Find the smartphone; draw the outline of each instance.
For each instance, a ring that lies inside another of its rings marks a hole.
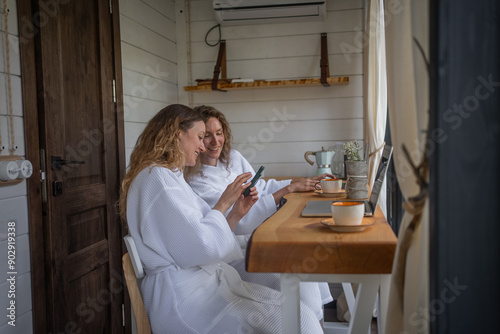
[[[249,195],[250,189],[250,188],[254,187],[257,182],[261,176],[262,172],[263,171],[265,167],[263,166],[262,165],[256,173],[254,177],[252,178],[250,186],[246,188],[243,194],[245,197]]]

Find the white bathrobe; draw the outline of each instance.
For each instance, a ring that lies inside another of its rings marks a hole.
[[[127,218],[130,233],[136,243],[139,255],[146,272],[141,288],[147,313],[154,333],[274,333],[281,333],[281,320],[280,293],[267,287],[242,281],[236,270],[226,263],[242,259],[242,252],[224,216],[218,210],[213,210],[200,198],[196,195],[185,181],[182,173],[159,167],[143,169],[132,183],[128,193],[127,204]],[[301,332],[306,333],[323,333],[315,313],[306,305],[301,303]]]
[[[233,182],[239,174],[250,172],[255,176],[255,171],[247,160],[237,150],[230,150],[230,164],[228,169],[218,160],[216,166],[210,166],[202,164],[201,170],[202,174],[198,173],[188,180],[194,191],[201,197],[212,207],[216,204],[222,194],[229,184]],[[250,210],[240,221],[234,230],[235,235],[243,235],[250,234],[266,219],[276,212],[277,208],[274,198],[272,194],[282,188],[290,184],[291,180],[278,181],[270,178],[267,182],[260,178],[256,186],[258,193],[259,199]]]
[[[212,207],[215,205],[228,185],[233,182],[238,175],[247,172],[251,172],[255,176],[255,171],[247,160],[238,151],[234,149],[230,151],[230,161],[228,169],[218,159],[217,166],[201,165],[201,173],[198,173],[188,180],[194,191]],[[274,198],[272,194],[282,188],[290,184],[291,180],[278,181],[274,179],[269,179],[266,181],[260,179],[256,185],[258,192],[259,199],[244,217],[240,221],[234,230],[235,235],[246,235],[250,234],[266,219],[276,212],[277,208]],[[301,283],[301,299],[314,309],[320,320],[323,316],[321,306],[333,300],[327,283]],[[244,280],[255,282],[274,288],[279,287],[279,275],[274,275],[270,274],[265,280],[262,276],[253,277],[255,274],[246,273],[242,264],[237,261],[231,263],[238,271]],[[318,306],[316,301],[322,301]],[[264,279],[259,281],[256,279]]]

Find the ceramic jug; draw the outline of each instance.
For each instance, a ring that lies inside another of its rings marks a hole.
[[[332,173],[331,166],[332,159],[335,153],[334,151],[327,150],[323,146],[322,149],[323,150],[314,152],[310,151],[305,152],[304,158],[311,166],[315,163],[309,159],[310,154],[315,156],[316,163],[318,167],[317,170],[316,175],[320,175],[324,173]]]

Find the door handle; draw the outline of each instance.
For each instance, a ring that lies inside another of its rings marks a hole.
[[[40,156],[40,172],[41,192],[41,199],[43,203],[47,203],[47,188],[46,167],[46,163],[45,150],[41,148],[39,152]]]
[[[85,161],[77,161],[65,160],[63,159],[59,156],[52,156],[51,159],[51,166],[52,170],[59,170],[63,165],[74,164],[85,164]]]

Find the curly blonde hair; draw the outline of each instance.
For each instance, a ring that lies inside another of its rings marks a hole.
[[[229,123],[222,112],[211,106],[202,105],[193,108],[198,113],[203,117],[205,124],[211,118],[215,118],[221,123],[224,137],[224,144],[221,150],[220,154],[219,159],[224,165],[228,169],[229,167],[232,135]],[[201,173],[200,160],[197,160],[196,166],[188,167],[186,168],[185,175],[186,180],[189,180],[193,175],[197,173]]]
[[[127,194],[131,184],[135,178],[144,168],[157,166],[168,168],[172,170],[183,170],[184,166],[184,153],[181,147],[178,135],[179,131],[186,132],[193,127],[195,122],[204,121],[203,117],[192,109],[186,106],[179,104],[171,104],[160,111],[151,119],[139,137],[130,158],[129,169],[122,182],[119,203],[120,216],[126,220],[126,210]]]

